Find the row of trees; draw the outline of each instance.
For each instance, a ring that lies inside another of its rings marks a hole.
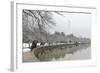
[[[57,31],[53,34],[57,35],[61,35],[65,36],[65,33],[63,32],[57,32]]]

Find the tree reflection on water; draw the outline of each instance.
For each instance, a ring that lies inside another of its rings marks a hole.
[[[43,48],[34,49],[34,52],[33,52],[37,59],[39,59],[41,61],[52,61],[50,60],[54,59],[58,60],[60,58],[64,58],[66,54],[70,54],[74,55],[74,53],[78,51],[84,49],[88,49],[86,48],[90,47],[90,44],[81,44],[79,45],[61,45],[53,46],[41,47]]]

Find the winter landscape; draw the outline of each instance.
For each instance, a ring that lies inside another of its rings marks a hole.
[[[23,35],[23,40],[22,45],[23,43],[22,50],[22,61],[25,62],[36,62],[53,61],[64,61],[71,60],[69,61],[76,60],[84,60],[91,59],[91,13],[82,13],[76,12],[58,11],[53,11],[37,10],[33,10],[23,9],[22,12],[22,18],[23,32],[22,37]]]

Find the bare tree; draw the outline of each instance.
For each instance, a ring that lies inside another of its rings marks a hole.
[[[26,29],[26,27],[30,29],[32,32],[36,30],[34,29],[36,25],[39,29],[40,31],[41,36],[42,35],[44,31],[48,31],[46,29],[46,27],[48,27],[52,28],[52,24],[54,27],[56,25],[54,21],[53,20],[52,16],[54,15],[52,14],[53,12],[48,11],[36,10],[30,10],[24,9],[22,12],[24,16],[23,17],[26,15],[26,20],[28,21],[22,21],[27,23],[24,24],[26,24],[25,27]],[[32,23],[30,23],[30,20],[29,22],[28,17],[32,17],[31,18]],[[55,11],[54,13],[58,13],[56,14],[63,15],[59,13],[60,12]],[[38,37],[34,35],[36,38]],[[47,39],[47,34],[46,37]],[[23,27],[23,29],[24,29],[24,28]],[[44,35],[43,34],[43,36],[44,36]],[[41,38],[40,39],[41,41]]]

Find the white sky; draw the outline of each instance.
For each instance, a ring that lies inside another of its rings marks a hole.
[[[53,18],[56,23],[56,27],[54,27],[48,31],[52,32],[50,33],[54,33],[55,31],[64,32],[65,34],[69,34],[73,33],[75,36],[82,37],[89,37],[90,39],[91,29],[91,14],[76,13],[68,13],[60,12],[64,15],[63,16],[59,15],[55,13],[54,12]]]

